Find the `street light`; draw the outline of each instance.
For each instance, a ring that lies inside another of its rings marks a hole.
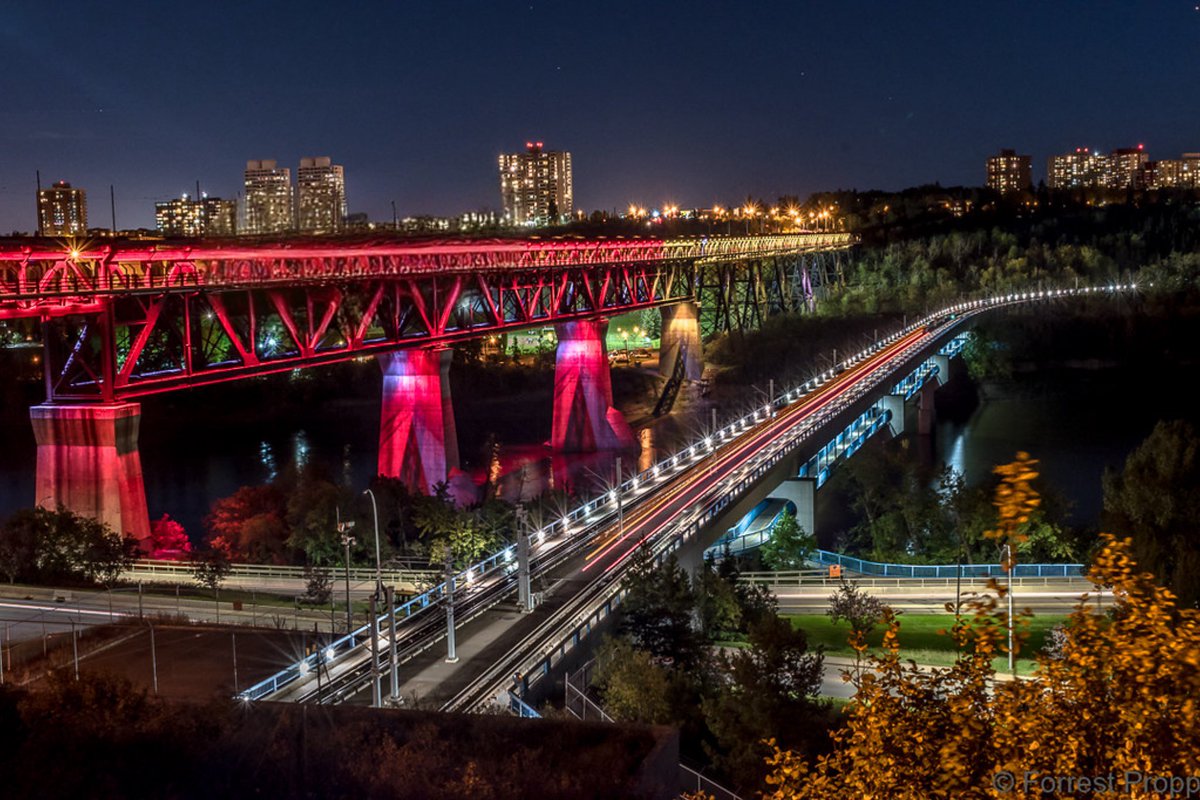
[[[382,597],[382,590],[383,586],[381,574],[381,564],[380,547],[377,506],[375,496],[372,490],[368,488],[362,493],[370,496],[373,508],[376,563],[376,597]]]

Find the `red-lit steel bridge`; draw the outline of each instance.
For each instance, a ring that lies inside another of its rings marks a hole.
[[[786,307],[811,286],[806,272],[801,280],[778,266],[763,270],[764,262],[846,248],[852,241],[847,233],[798,233],[747,237],[500,239],[329,243],[326,239],[283,244],[209,243],[92,246],[66,241],[0,245],[0,319],[37,318],[44,322],[47,399],[53,402],[117,401],[174,389],[317,365],[408,347],[444,344],[497,332],[607,316],[696,299],[710,286],[716,299],[707,304],[724,327]]]

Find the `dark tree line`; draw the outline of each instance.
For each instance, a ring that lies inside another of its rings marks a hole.
[[[822,749],[832,717],[829,702],[818,699],[823,661],[820,652],[810,652],[805,634],[777,615],[774,597],[765,587],[740,581],[734,558],[706,562],[692,579],[671,556],[657,569],[644,551],[638,554],[621,607],[618,634],[600,649],[594,681],[610,714],[619,720],[674,725],[682,730],[684,753],[711,761],[729,780],[746,790],[760,788],[769,749],[763,740],[772,737],[810,753]]]

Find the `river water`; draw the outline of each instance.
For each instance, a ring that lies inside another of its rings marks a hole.
[[[1200,375],[1200,366],[1181,366],[1168,376],[1119,367],[1054,369],[1016,375],[1012,380],[975,387],[957,366],[954,383],[939,391],[939,419],[934,436],[917,442],[917,450],[962,472],[970,484],[987,478],[989,471],[1023,449],[1040,459],[1044,475],[1072,504],[1071,523],[1081,526],[1097,525],[1101,501],[1100,477],[1106,466],[1118,467],[1160,419],[1185,418],[1200,423],[1200,408],[1190,387]],[[274,411],[275,396],[288,390],[283,382],[264,383],[261,395],[222,388],[200,390],[186,402],[153,398],[144,403],[140,446],[151,518],[168,513],[196,537],[213,500],[228,495],[241,486],[267,481],[290,465],[318,464],[336,480],[361,488],[374,475],[378,430],[378,390],[370,382],[377,371],[363,373],[365,386],[350,382],[340,394],[281,414]],[[551,460],[543,443],[550,433],[548,388],[483,404],[456,387],[456,413],[464,465],[479,481],[491,466],[484,451],[491,437],[501,440],[501,470],[511,474],[507,488],[528,494],[567,480],[582,482],[613,475],[611,455]],[[28,397],[9,391],[0,407],[0,517],[33,503],[35,448],[25,408],[38,397],[31,387]],[[646,466],[688,426],[686,420],[672,431],[646,434],[642,453],[626,455],[625,470]]]

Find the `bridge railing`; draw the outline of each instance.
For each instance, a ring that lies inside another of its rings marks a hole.
[[[810,560],[825,565],[838,565],[847,570],[866,576],[911,578],[954,578],[961,574],[965,578],[1002,577],[1008,575],[1001,564],[947,564],[935,565],[903,564],[876,562],[823,550],[817,550]],[[1066,564],[1037,563],[1029,564],[1017,563],[1014,568],[1013,577],[1051,577],[1074,578],[1085,576],[1086,565],[1076,563]]]
[[[194,566],[186,561],[155,559],[138,559],[121,575],[125,580],[156,581],[167,581],[185,583],[194,581]],[[229,578],[288,580],[304,580],[307,576],[304,568],[295,566],[239,563],[231,564]],[[385,584],[409,587],[426,585],[440,577],[441,572],[433,570],[383,569],[379,574]],[[375,568],[352,567],[349,571],[350,579],[357,583],[374,582],[376,577]],[[345,577],[345,570],[331,567],[325,570],[332,581]]]

